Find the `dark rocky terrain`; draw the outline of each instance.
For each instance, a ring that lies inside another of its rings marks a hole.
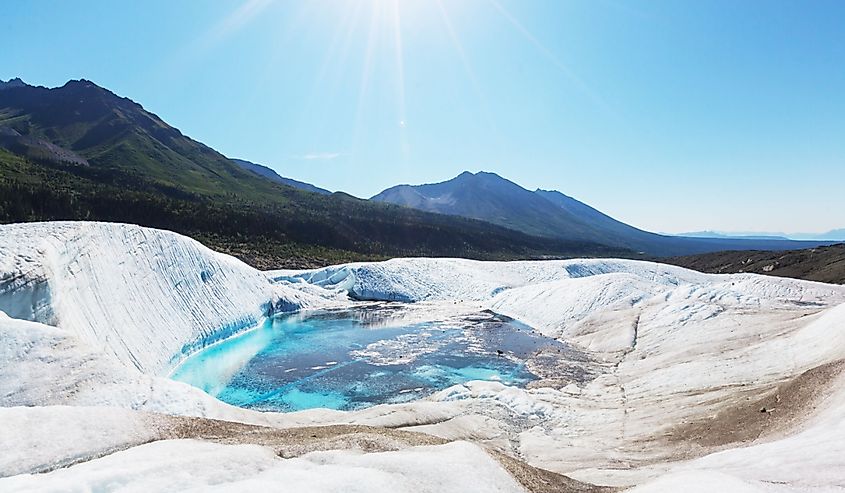
[[[832,283],[845,284],[845,243],[830,246],[778,252],[764,251],[728,251],[664,259],[660,261],[709,273],[754,273]]]

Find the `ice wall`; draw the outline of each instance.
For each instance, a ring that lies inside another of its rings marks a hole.
[[[55,222],[5,225],[0,227],[0,309],[11,317],[54,325],[72,332],[81,340],[122,362],[149,374],[163,374],[186,352],[255,324],[278,307],[290,310],[307,304],[316,297],[279,285],[273,287],[264,274],[231,257],[217,253],[189,238],[170,232],[123,224],[79,222]]]

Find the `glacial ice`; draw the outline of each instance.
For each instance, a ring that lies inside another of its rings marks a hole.
[[[0,309],[13,317],[57,326],[70,331],[92,346],[101,348],[116,360],[131,365],[148,374],[165,374],[185,352],[257,324],[283,302],[301,308],[320,301],[314,296],[279,284],[272,286],[263,274],[231,257],[213,252],[197,242],[173,233],[130,225],[100,223],[61,222],[0,225]]]
[[[275,484],[308,484],[325,491],[337,486],[340,472],[359,471],[358,483],[376,491],[390,480],[410,491],[410,481],[430,480],[433,487],[480,485],[518,491],[508,474],[476,446],[463,443],[428,448],[417,447],[381,455],[341,451],[281,461],[266,447],[221,445],[194,441],[166,441],[143,445],[155,433],[158,413],[209,417],[277,427],[343,423],[393,427],[473,442],[517,456],[535,465],[598,484],[639,485],[642,491],[676,491],[697,482],[710,488],[774,491],[831,491],[845,483],[845,376],[835,375],[819,384],[817,399],[800,416],[754,441],[714,446],[669,438],[687,423],[709,419],[770,392],[808,370],[845,359],[845,287],[755,275],[707,275],[651,262],[597,259],[538,262],[481,262],[453,259],[399,259],[378,263],[358,263],[304,272],[260,272],[177,234],[126,225],[95,223],[42,223],[0,226],[0,442],[8,446],[0,463],[0,490],[50,490],[75,481],[92,486],[102,479],[163,489],[156,481],[182,466],[187,487],[245,488]],[[597,374],[587,382],[562,382],[541,388],[520,388],[493,381],[473,380],[441,390],[425,399],[346,412],[314,410],[286,414],[257,412],[227,405],[196,388],[164,377],[188,352],[259,323],[277,307],[315,309],[350,307],[347,292],[354,298],[409,301],[425,311],[489,310],[518,319],[547,335],[576,345],[592,355]],[[461,468],[448,467],[448,461],[467,457]],[[195,453],[196,462],[171,461]],[[778,410],[760,415],[778,420]],[[45,475],[28,473],[56,469]]]

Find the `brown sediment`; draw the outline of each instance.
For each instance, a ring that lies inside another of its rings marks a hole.
[[[673,427],[665,434],[665,438],[675,446],[680,442],[707,448],[719,448],[728,445],[756,441],[794,428],[812,414],[827,394],[831,382],[845,370],[845,360],[839,360],[810,369],[795,377],[770,388],[758,390],[753,393],[739,394],[713,416]]]
[[[359,425],[336,425],[290,428],[275,428],[210,419],[169,416],[161,428],[161,439],[196,439],[212,441],[224,444],[255,444],[272,448],[280,457],[291,458],[317,451],[352,449],[368,452],[394,451],[414,446],[444,444],[449,441],[431,435],[394,429]]]
[[[535,467],[498,451],[488,450],[489,454],[493,457],[530,493],[609,493],[619,491],[623,488],[600,486],[575,480],[570,477]]]
[[[367,452],[382,452],[400,450],[408,447],[447,444],[449,440],[422,433],[387,428],[357,425],[335,425],[281,429],[210,419],[172,416],[156,416],[161,439],[199,439],[225,444],[255,444],[272,448],[280,457],[291,458],[318,451],[355,449]],[[524,462],[494,450],[486,450],[518,482],[530,493],[609,493],[619,489],[592,485],[562,475],[531,466]]]

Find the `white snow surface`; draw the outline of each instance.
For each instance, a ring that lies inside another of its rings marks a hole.
[[[633,272],[641,276],[673,282],[679,279],[693,280],[703,275],[685,269],[653,263],[606,259],[592,260],[485,262],[459,259],[406,258],[377,263],[356,263],[303,272],[280,271],[267,273],[275,280],[303,281],[329,289],[343,289],[356,298],[370,300],[401,301],[446,300],[488,300],[501,291],[517,287],[567,279],[610,273]]]
[[[268,448],[252,445],[224,445],[192,440],[167,440],[144,445],[40,476],[22,475],[0,480],[0,490],[27,492],[79,492],[116,490],[145,492],[152,491],[254,491],[277,490],[301,492],[438,493],[520,493],[524,491],[492,458],[477,446],[466,442],[455,442],[439,446],[417,447],[405,450],[364,454],[353,451],[314,452],[294,459],[281,459]]]
[[[0,457],[0,471],[5,475],[13,475],[56,468],[99,456],[152,440],[157,435],[150,429],[148,415],[130,410],[100,407],[66,406],[34,406],[30,407],[0,407],[0,442],[5,447]]]
[[[719,450],[701,449],[695,458],[677,461],[678,446],[662,439],[675,425],[715,415],[725,406],[759,394],[814,367],[845,358],[845,287],[755,275],[708,275],[652,262],[601,259],[527,262],[480,262],[456,259],[399,259],[378,263],[357,263],[316,270],[262,273],[177,234],[127,225],[95,223],[39,223],[0,226],[0,440],[12,450],[0,462],[0,490],[58,491],[77,484],[79,489],[179,490],[242,490],[284,485],[312,486],[304,491],[346,491],[359,486],[369,491],[420,484],[434,491],[519,491],[515,482],[471,441],[517,455],[532,464],[598,484],[640,485],[638,491],[714,491],[834,491],[845,486],[845,383],[841,377],[827,385],[824,401],[793,429]],[[443,390],[426,400],[347,413],[319,410],[281,415],[233,408],[187,385],[163,377],[186,351],[256,324],[270,311],[345,306],[345,293],[356,299],[408,301],[448,313],[487,309],[521,320],[545,334],[577,346],[590,354],[594,377],[560,386],[522,389],[491,382],[472,382]],[[263,447],[222,445],[186,440],[140,444],[151,438],[150,412],[218,418],[277,427],[340,423],[400,427],[460,441],[446,445],[372,454],[349,451],[322,452],[284,461]],[[25,474],[80,463],[45,474]]]

